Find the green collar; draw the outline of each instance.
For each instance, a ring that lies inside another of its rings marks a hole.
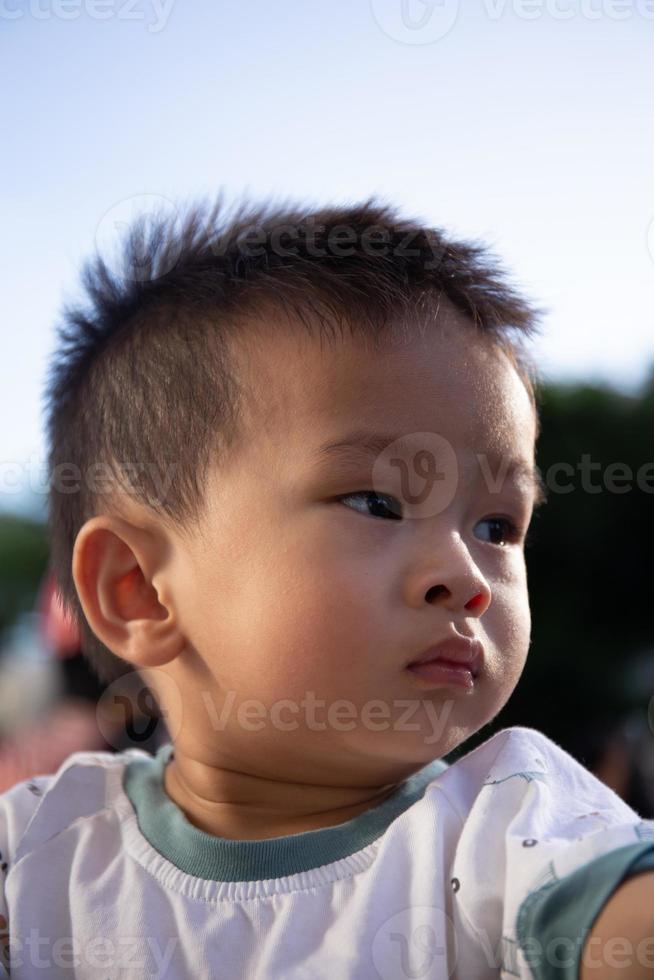
[[[411,776],[389,797],[377,806],[339,825],[263,840],[231,840],[209,834],[194,826],[165,791],[163,776],[165,766],[173,753],[173,743],[167,743],[159,748],[155,756],[145,759],[132,759],[125,767],[123,787],[135,810],[140,831],[154,849],[178,868],[192,876],[220,882],[257,881],[282,877],[306,871],[337,861],[357,852],[382,836],[390,824],[423,795],[428,783],[447,768],[447,763],[439,759],[432,761]]]

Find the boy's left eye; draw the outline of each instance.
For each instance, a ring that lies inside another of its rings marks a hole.
[[[491,529],[488,536],[481,539],[488,540],[493,544],[504,545],[519,539],[520,533],[514,522],[507,518],[501,517],[491,517],[484,519],[477,524],[475,529],[483,525],[489,525]],[[503,540],[493,540],[498,536]]]
[[[402,520],[402,506],[396,498],[376,491],[368,490],[342,495],[338,498],[339,502],[356,499],[363,499],[364,510],[359,510],[364,516],[385,517],[392,520]],[[492,544],[501,546],[520,540],[520,530],[511,519],[501,516],[495,516],[482,519],[475,526],[475,530],[486,525],[487,531],[475,536]]]

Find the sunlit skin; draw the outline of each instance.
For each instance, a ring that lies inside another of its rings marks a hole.
[[[375,350],[361,337],[344,336],[329,344],[285,328],[252,332],[242,350],[242,369],[255,397],[246,403],[244,439],[228,464],[213,468],[206,486],[206,511],[192,535],[170,531],[130,498],[123,499],[119,513],[96,516],[79,532],[73,562],[76,584],[90,625],[107,646],[132,664],[158,694],[176,748],[165,772],[165,790],[193,824],[206,832],[232,839],[269,838],[339,824],[378,804],[428,761],[445,755],[494,718],[512,694],[526,662],[531,628],[523,543],[532,514],[534,491],[529,482],[506,479],[498,492],[487,487],[477,455],[518,459],[533,466],[536,420],[527,391],[511,362],[463,317],[443,305],[437,328]],[[409,465],[416,452],[415,433],[437,433],[455,452],[459,476],[454,497],[445,510],[421,516],[399,498],[399,470],[390,466],[372,479],[373,460],[309,463],[317,447],[356,428],[404,434]],[[483,668],[472,691],[452,687],[424,690],[405,667],[426,648],[455,633],[479,638],[486,649]],[[402,520],[377,515],[362,497],[337,498],[372,490],[400,501]],[[350,705],[329,725],[326,710],[342,698]],[[494,535],[496,517],[511,519],[516,531]],[[262,709],[238,719],[238,706],[252,698]],[[388,707],[368,724],[363,719],[371,701]],[[324,703],[312,716],[303,706],[309,692]],[[438,718],[447,720],[431,742]]]

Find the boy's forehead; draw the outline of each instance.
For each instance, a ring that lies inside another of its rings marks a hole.
[[[378,434],[405,437],[421,432],[439,432],[454,442],[483,447],[483,451],[534,459],[535,415],[527,390],[507,355],[462,316],[448,316],[424,334],[413,333],[405,340],[373,345],[364,338],[347,336],[322,344],[317,338],[282,331],[262,344],[247,348],[246,365],[251,395],[247,442],[266,442],[295,456],[313,457],[332,442],[344,441],[349,432]]]

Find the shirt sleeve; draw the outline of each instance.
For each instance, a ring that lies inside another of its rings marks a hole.
[[[519,910],[516,931],[519,945],[536,980],[578,980],[584,943],[604,905],[622,882],[637,873],[654,870],[654,842],[650,840],[627,845],[597,857],[563,878],[549,882],[526,896]]]
[[[42,797],[48,787],[52,777],[40,775],[19,783],[0,795],[0,980],[10,976],[11,911],[7,900],[6,881],[11,872],[14,858],[24,833],[38,807]]]
[[[554,742],[534,730],[517,728],[504,730],[456,767],[443,774],[439,783],[459,805],[462,823],[451,869],[452,907],[461,976],[489,976],[492,969],[504,980],[577,980],[584,942],[604,904],[627,876],[654,868],[654,821],[643,819],[600,780]]]

